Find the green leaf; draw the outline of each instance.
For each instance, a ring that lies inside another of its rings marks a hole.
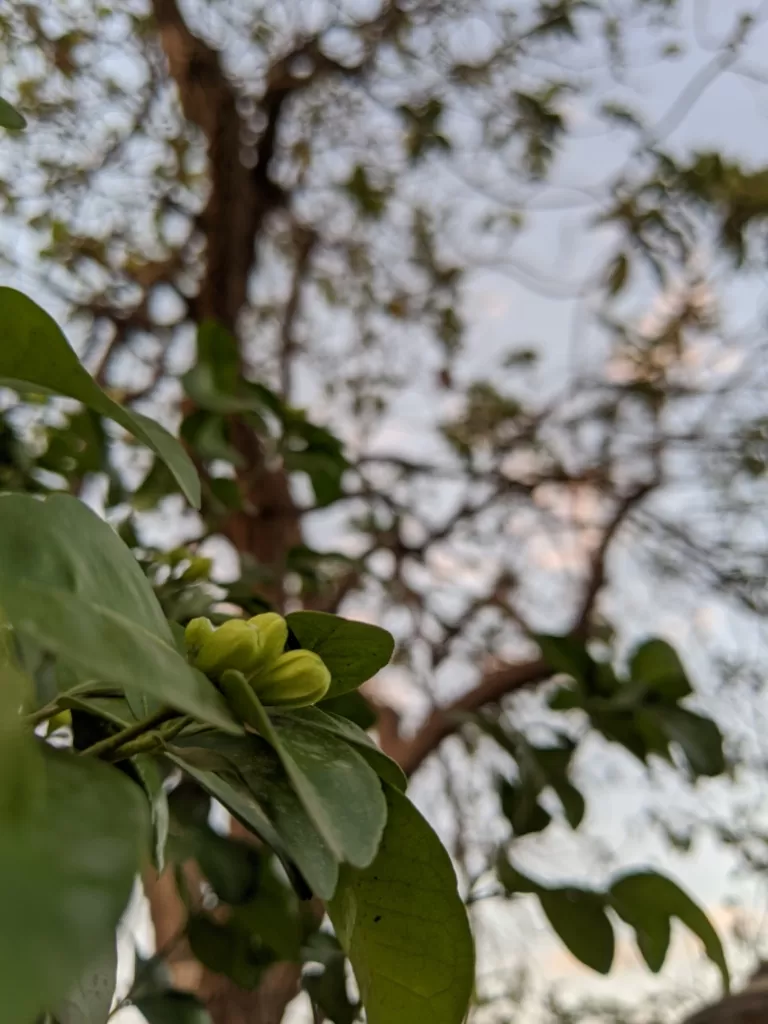
[[[231,921],[220,923],[202,914],[192,914],[188,920],[186,935],[193,953],[200,962],[214,972],[231,978],[241,988],[254,989],[260,984],[265,968],[276,959],[272,952],[259,944],[250,934]]]
[[[652,710],[663,731],[670,741],[677,743],[682,750],[694,776],[717,776],[725,771],[725,762],[722,735],[718,726],[710,719],[678,707],[657,706]]]
[[[304,975],[303,986],[315,1004],[332,1024],[353,1024],[358,1019],[359,1005],[350,1000],[347,988],[346,973],[346,958],[340,949],[336,955],[325,958],[324,970],[320,973],[311,972]]]
[[[673,647],[665,641],[658,639],[652,639],[638,646],[632,654],[629,667],[631,680],[644,684],[649,690],[674,703],[690,695],[693,691],[688,679],[683,665]]]
[[[191,847],[203,873],[218,897],[229,905],[240,905],[248,902],[256,895],[259,886],[263,859],[253,845],[217,833],[207,827],[195,830]]]
[[[162,871],[165,863],[165,849],[168,837],[169,823],[169,811],[167,795],[163,785],[163,779],[157,760],[150,755],[140,755],[133,758],[131,763],[147,795],[149,801],[153,838],[153,863],[158,871]]]
[[[53,495],[42,501],[25,494],[0,495],[0,600],[12,625],[47,649],[105,683],[122,686],[129,696],[142,694],[235,734],[241,731],[220,694],[205,676],[190,666],[177,650],[169,627],[150,584],[132,554],[109,525],[78,500],[68,495]]]
[[[374,727],[378,719],[377,713],[368,700],[358,691],[353,690],[339,696],[321,701],[317,706],[321,710],[334,715],[348,719],[362,729],[366,731]]]
[[[141,997],[133,1001],[133,1006],[146,1018],[147,1024],[212,1024],[212,1019],[202,1004],[193,996],[186,993],[169,991],[161,994],[153,994]]]
[[[652,871],[643,871],[625,875],[614,882],[609,891],[610,906],[635,930],[639,947],[651,970],[658,971],[663,964],[669,943],[669,920],[675,916],[700,939],[709,958],[720,970],[725,988],[729,989],[729,973],[721,941],[704,911],[672,880]]]
[[[331,672],[332,680],[326,699],[335,697],[354,689],[371,678],[381,669],[387,665],[394,651],[394,640],[388,632],[376,626],[320,612],[301,611],[288,614],[287,623],[302,648],[313,651],[318,654]]]
[[[403,793],[407,787],[407,778],[397,763],[386,755],[365,732],[348,719],[329,713],[323,704],[313,707],[299,709],[291,713],[291,717],[301,720],[311,727],[334,735],[351,744],[381,778]]]
[[[613,961],[615,943],[613,929],[606,913],[603,895],[571,887],[541,891],[538,895],[543,910],[553,928],[570,952],[581,962],[598,972],[606,974],[610,971]]]
[[[537,801],[537,791],[528,789],[522,786],[513,784],[503,778],[499,784],[499,794],[502,811],[512,827],[515,836],[521,836],[543,831],[551,823],[551,815]]]
[[[368,867],[376,854],[386,821],[386,803],[378,777],[356,750],[332,733],[314,728],[304,720],[294,715],[275,716],[271,721],[259,704],[261,711],[259,730],[276,751],[295,790],[320,835],[337,858],[358,867]]]
[[[587,650],[583,641],[572,636],[560,636],[540,634],[536,634],[534,638],[540,648],[543,658],[554,672],[567,674],[583,685],[587,685],[594,670],[594,663]]]
[[[95,760],[43,748],[46,800],[13,826],[0,828],[0,901],[4,921],[0,934],[0,990],[3,1002],[3,1019],[10,1024],[27,1024],[35,1015],[67,998],[72,986],[114,939],[116,928],[128,901],[147,838],[146,806],[139,789],[117,770]]]
[[[195,507],[200,506],[200,484],[192,461],[178,442],[158,424],[146,417],[123,408],[105,394],[83,367],[55,321],[30,298],[10,287],[0,287],[0,318],[3,324],[3,339],[0,345],[0,381],[17,390],[40,390],[68,396],[81,402],[101,415],[112,419],[153,450],[169,467],[184,494]],[[0,105],[0,118],[4,111]]]
[[[23,130],[27,124],[25,117],[18,111],[6,100],[0,97],[0,127],[10,130],[17,131]]]
[[[299,961],[301,951],[301,939],[305,924],[300,917],[298,901],[294,892],[277,876],[272,860],[265,857],[262,861],[258,892],[248,903],[234,908],[231,920],[258,940],[260,944],[268,948],[282,961]]]
[[[369,1024],[461,1024],[467,1011],[474,980],[474,951],[466,911],[458,893],[453,865],[434,832],[406,797],[387,786],[388,819],[384,837],[375,860],[365,871],[343,866],[337,893],[327,907],[337,935],[353,965]]]
[[[117,947],[114,937],[99,957],[94,960],[65,1000],[57,1008],[54,1015],[57,1024],[105,1024],[109,1016],[116,985],[117,961]]]
[[[312,891],[322,899],[329,899],[335,890],[338,877],[338,863],[318,833],[293,789],[274,751],[264,742],[255,737],[239,740],[228,737],[226,748],[225,769],[214,770],[195,762],[195,755],[210,753],[202,747],[176,746],[171,759],[182,767],[212,796],[225,806],[244,826],[252,831],[280,857],[289,872],[293,863]],[[213,735],[216,748],[221,749],[224,737]]]

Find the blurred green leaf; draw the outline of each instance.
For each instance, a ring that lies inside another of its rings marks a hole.
[[[105,394],[83,367],[55,321],[40,307],[28,297],[12,288],[0,286],[0,317],[4,325],[3,343],[0,347],[0,381],[10,387],[25,390],[29,389],[65,395],[80,401],[101,415],[114,420],[151,449],[167,464],[184,494],[193,505],[200,506],[200,485],[192,462],[180,444],[166,431],[152,420],[123,408]]]
[[[722,735],[718,726],[713,720],[678,707],[657,706],[653,709],[653,713],[668,739],[680,747],[694,776],[714,776],[722,774],[726,767],[723,746]]]
[[[148,827],[146,807],[140,790],[117,770],[92,759],[43,748],[46,799],[42,805],[31,807],[26,817],[11,828],[0,828],[0,903],[3,909],[3,927],[0,931],[0,982],[4,1018],[10,1024],[26,1024],[42,1011],[59,1003],[115,938],[115,931],[129,899],[147,839]]]
[[[449,856],[428,824],[404,796],[387,786],[388,819],[384,837],[374,862],[365,871],[343,866],[337,892],[327,907],[336,932],[353,965],[369,1024],[423,1024],[427,1021],[443,1024],[461,1024],[465,1017],[474,981],[474,951],[466,911],[457,891],[455,874]]]
[[[239,987],[251,990],[258,986],[263,976],[265,968],[275,960],[274,954],[254,940],[248,932],[232,922],[220,923],[203,914],[192,914],[188,920],[186,935],[193,953],[200,962],[214,972],[231,978]]]
[[[651,639],[637,647],[631,656],[629,666],[630,676],[633,681],[642,683],[651,691],[658,694],[666,700],[673,703],[685,698],[693,692],[683,665],[673,647],[665,641],[658,639]]]
[[[28,495],[0,495],[0,560],[4,568],[0,580],[0,600],[12,625],[41,645],[105,683],[123,686],[129,698],[136,696],[141,711],[144,698],[168,704],[203,721],[236,733],[240,731],[221,695],[207,678],[191,667],[177,651],[170,629],[149,583],[132,554],[112,528],[75,497],[55,494],[41,501]]]
[[[611,907],[635,930],[639,947],[651,970],[658,971],[663,964],[669,943],[669,920],[675,916],[700,939],[709,958],[720,970],[725,988],[729,989],[729,973],[721,941],[704,911],[672,880],[652,871],[643,871],[624,875],[611,884],[608,895]]]
[[[6,100],[0,97],[0,127],[10,130],[17,131],[23,130],[27,124],[25,117],[14,107]]]
[[[551,925],[564,944],[578,960],[599,973],[608,974],[613,962],[615,944],[613,928],[605,910],[605,900],[601,894],[572,887],[542,891],[539,895],[541,906]]]
[[[212,1024],[212,1019],[203,1005],[193,996],[187,993],[168,991],[163,993],[146,995],[133,1000],[132,1005],[146,1018],[147,1024]]]

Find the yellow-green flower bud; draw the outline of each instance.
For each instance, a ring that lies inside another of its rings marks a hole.
[[[198,617],[191,620],[187,625],[185,631],[185,645],[191,657],[194,657],[201,648],[208,637],[214,633],[214,628],[210,620],[204,617]]]
[[[262,613],[247,620],[249,624],[258,631],[260,637],[262,650],[262,660],[261,665],[266,669],[283,654],[288,635],[288,627],[285,619],[277,613]]]
[[[313,704],[322,699],[327,692],[331,681],[330,672],[317,654],[303,650],[297,650],[284,653],[265,671],[252,677],[249,681],[259,699],[266,705],[289,707],[301,707]]]
[[[259,665],[261,654],[259,633],[245,621],[240,619],[230,619],[208,635],[192,663],[201,671],[214,677],[229,669],[240,671],[248,676]]]

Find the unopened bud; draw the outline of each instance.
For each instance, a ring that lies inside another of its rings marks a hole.
[[[288,635],[288,627],[285,619],[277,613],[270,612],[257,615],[248,620],[249,625],[258,631],[261,643],[262,657],[261,665],[266,669],[283,654]]]
[[[221,625],[208,636],[194,659],[193,664],[201,671],[214,677],[220,676],[222,672],[231,669],[249,674],[259,665],[261,650],[259,634],[246,621],[239,619],[231,619]]]
[[[210,620],[204,617],[199,617],[191,619],[185,629],[185,645],[191,657],[194,657],[202,647],[207,638],[211,636],[214,632],[214,628]]]
[[[301,707],[311,705],[322,699],[327,692],[331,681],[330,672],[317,654],[303,650],[297,650],[284,653],[264,673],[258,673],[250,679],[250,683],[259,699],[266,705],[289,707]]]

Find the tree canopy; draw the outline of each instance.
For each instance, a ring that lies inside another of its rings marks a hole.
[[[464,902],[533,897],[565,948],[597,972],[609,972],[625,925],[652,972],[664,964],[675,918],[693,932],[728,986],[722,942],[699,906],[670,877],[618,860],[588,884],[569,859],[539,873],[525,841],[553,829],[579,831],[593,798],[577,767],[620,747],[647,777],[690,793],[695,811],[659,827],[691,829],[705,816],[706,794],[732,774],[761,768],[761,750],[745,747],[737,716],[757,706],[759,657],[716,635],[705,651],[679,648],[661,613],[713,602],[733,615],[737,636],[759,635],[766,597],[761,515],[767,465],[759,291],[768,200],[768,168],[720,145],[692,149],[677,136],[706,90],[726,76],[760,93],[764,15],[748,2],[725,14],[698,3],[464,0],[374,4],[155,0],[124,4],[20,2],[1,14],[0,257],[9,286],[1,289],[0,602],[7,628],[8,757],[20,758],[2,802],[19,832],[5,872],[29,945],[7,938],[13,1021],[48,1012],[61,1024],[104,1021],[115,985],[99,981],[58,1009],[74,977],[105,952],[143,857],[160,956],[139,964],[130,999],[151,1022],[276,1023],[301,985],[320,1019],[352,1023],[363,1004],[368,1021],[462,1021],[472,988],[472,949],[450,859],[403,790],[407,776],[447,842]],[[66,832],[77,819],[119,852],[109,898],[95,899],[105,880],[79,829],[49,882],[62,907],[24,866],[27,849]],[[72,928],[72,956],[39,992],[28,983],[38,945]],[[256,658],[269,612],[288,624],[272,661]],[[637,88],[637,68],[661,81],[662,111]],[[743,829],[726,810],[714,822],[720,837],[738,845]],[[211,800],[229,810],[231,834],[210,826]],[[501,302],[500,328],[480,307]],[[530,337],[533,309],[548,336]],[[52,743],[32,742],[47,721]],[[358,987],[344,984],[348,956]]]

